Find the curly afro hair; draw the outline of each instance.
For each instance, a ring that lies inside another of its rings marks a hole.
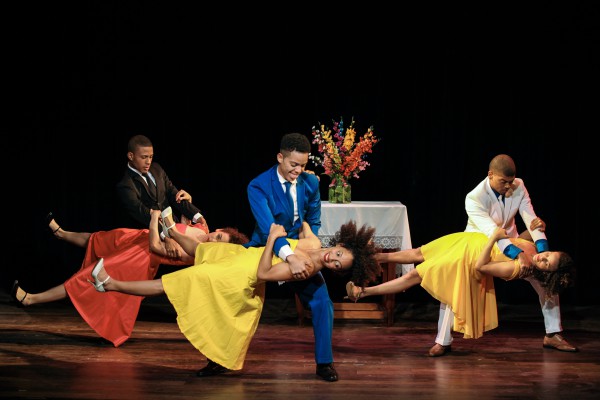
[[[376,280],[381,274],[381,265],[376,260],[374,255],[381,250],[374,244],[373,237],[376,229],[365,224],[358,230],[355,221],[352,220],[342,225],[340,229],[334,236],[330,243],[330,247],[341,246],[351,251],[354,259],[351,270],[351,280],[357,285],[364,286]]]
[[[566,252],[558,252],[560,253],[557,271],[543,271],[534,269],[532,273],[533,277],[540,282],[541,286],[546,290],[546,296],[551,297],[552,295],[561,293],[564,289],[575,286],[576,274],[575,264],[572,258]]]

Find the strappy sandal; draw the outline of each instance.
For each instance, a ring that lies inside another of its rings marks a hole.
[[[170,206],[166,208],[161,212],[162,226],[162,230],[165,237],[170,237],[170,235],[168,231],[176,225],[174,221],[173,224],[167,227],[167,223],[166,218],[170,216],[172,217],[172,209]]]
[[[100,258],[99,260],[93,269],[91,274],[94,279],[94,283],[88,279],[88,282],[90,282],[98,292],[105,292],[104,285],[105,284],[111,279],[111,277],[107,275],[107,277],[104,281],[100,281],[98,278],[99,273],[103,267],[103,258]]]

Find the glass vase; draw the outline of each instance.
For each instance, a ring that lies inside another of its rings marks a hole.
[[[342,180],[337,180],[333,186],[329,186],[328,199],[329,203],[337,203],[344,204],[351,203],[351,186],[349,183]]]

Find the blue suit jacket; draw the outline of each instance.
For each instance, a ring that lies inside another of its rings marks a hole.
[[[247,190],[250,206],[256,222],[252,237],[245,247],[265,246],[272,222],[282,225],[288,233],[287,237],[296,239],[303,220],[310,225],[312,231],[317,235],[321,225],[321,204],[318,178],[313,174],[304,172],[298,177],[296,185],[299,216],[299,221],[294,225],[293,221],[294,213],[288,204],[284,192],[277,175],[277,164],[253,179],[249,184]],[[280,248],[289,243],[285,238],[278,238],[275,243],[274,253],[278,255]]]

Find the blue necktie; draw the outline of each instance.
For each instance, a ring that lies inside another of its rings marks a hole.
[[[292,211],[294,210],[294,204],[293,199],[291,193],[291,182],[287,181],[285,181],[284,184],[286,187],[286,193],[285,191],[286,196],[289,206]]]

